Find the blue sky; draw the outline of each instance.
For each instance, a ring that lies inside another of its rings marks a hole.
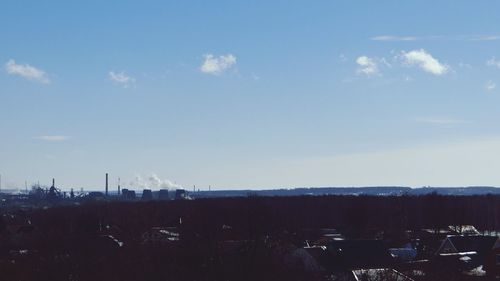
[[[119,176],[124,186],[157,188],[183,186],[187,188],[270,188],[316,186],[354,186],[379,185],[432,186],[500,185],[500,86],[500,31],[498,27],[500,3],[495,1],[388,1],[192,1],[5,1],[0,4],[0,168],[3,186],[14,187],[39,181],[47,185],[54,176],[62,189],[103,187],[104,173],[109,172],[113,185]]]

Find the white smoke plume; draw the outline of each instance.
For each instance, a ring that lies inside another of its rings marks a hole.
[[[130,187],[134,189],[136,188],[145,189],[173,189],[182,188],[182,186],[171,181],[167,179],[162,179],[155,174],[153,173],[148,176],[143,176],[139,174],[135,176],[134,180],[130,182]]]

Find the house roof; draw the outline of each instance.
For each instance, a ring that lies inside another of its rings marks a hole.
[[[352,271],[356,280],[365,280],[369,281],[371,280],[375,281],[380,280],[385,280],[408,281],[414,281],[411,278],[396,270],[387,268],[381,269],[361,269]]]
[[[473,226],[471,225],[460,225],[456,226],[448,226],[449,229],[454,232],[461,235],[478,235],[480,234],[478,230]]]
[[[331,267],[354,268],[365,268],[385,266],[391,263],[392,259],[387,249],[381,240],[334,240],[329,243],[327,247],[327,252],[328,256],[327,260]]]
[[[440,248],[438,249],[438,253],[441,253],[443,246],[447,243],[451,243],[451,244],[457,252],[476,252],[480,255],[484,254],[490,251],[493,247],[498,239],[498,237],[494,236],[483,236],[479,235],[471,236],[463,236],[456,235],[452,236],[448,236],[443,242]]]

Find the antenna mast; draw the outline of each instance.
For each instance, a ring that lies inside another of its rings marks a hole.
[[[108,194],[108,173],[106,173],[106,178],[105,191],[105,195],[107,198]]]

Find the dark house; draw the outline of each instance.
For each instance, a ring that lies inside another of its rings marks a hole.
[[[387,249],[381,240],[335,240],[328,243],[326,254],[323,261],[325,269],[336,270],[378,268],[391,267],[393,260]]]
[[[486,256],[483,268],[487,273],[488,275],[493,276],[500,276],[500,240],[497,240],[494,245],[490,251]]]
[[[455,268],[472,268],[480,265],[484,265],[486,258],[490,253],[498,239],[496,236],[482,236],[480,235],[468,236],[452,235],[443,240],[440,246],[436,252],[436,257],[440,263],[453,264]]]
[[[445,228],[426,229],[422,229],[414,233],[413,238],[420,240],[419,254],[420,258],[424,258],[427,259],[432,258],[441,247],[444,241],[450,236],[476,236],[480,234],[477,231],[474,226],[466,225],[458,225],[456,226],[449,226]]]
[[[441,244],[436,253],[437,255],[444,254],[457,253],[472,252],[476,252],[480,256],[484,256],[488,254],[495,244],[499,237],[493,236],[484,236],[480,235],[470,236],[463,236],[455,235],[453,236],[448,236]]]

